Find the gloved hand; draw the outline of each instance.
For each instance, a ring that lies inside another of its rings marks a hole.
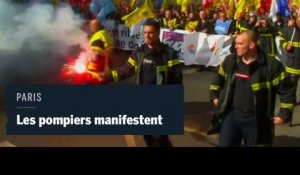
[[[97,80],[99,84],[104,84],[105,82],[104,73],[102,72],[96,72],[88,70],[87,72],[90,74],[93,79]]]

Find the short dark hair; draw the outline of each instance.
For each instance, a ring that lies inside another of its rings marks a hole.
[[[249,37],[250,41],[252,41],[256,43],[257,43],[259,34],[258,30],[255,28],[254,29],[242,31],[239,35],[244,34],[245,34]]]
[[[144,25],[145,26],[151,26],[158,32],[160,32],[160,26],[159,22],[155,21],[156,20],[149,18],[151,19],[147,19]]]

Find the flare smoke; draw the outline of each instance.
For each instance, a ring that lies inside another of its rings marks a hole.
[[[1,1],[0,2],[0,74],[0,83],[3,85],[11,83],[25,83],[37,81],[44,79],[54,78],[63,63],[66,54],[76,47],[85,49],[84,43],[85,45],[87,42],[87,36],[85,32],[81,30],[82,20],[77,16],[75,16],[71,8],[67,5],[63,5],[59,7],[55,8],[53,6],[45,4],[26,4],[18,5]]]

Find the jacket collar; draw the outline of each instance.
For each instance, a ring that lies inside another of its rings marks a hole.
[[[267,55],[263,52],[262,52],[260,48],[258,46],[257,53],[257,58],[258,56],[257,61],[260,65],[264,65],[266,63],[267,59]],[[241,60],[241,57],[239,56],[237,56],[237,62],[238,64]]]
[[[156,48],[155,49],[159,52],[163,52],[164,50],[165,45],[161,42],[159,40],[159,42]],[[147,46],[148,45],[144,44],[140,47],[141,50],[145,50]]]

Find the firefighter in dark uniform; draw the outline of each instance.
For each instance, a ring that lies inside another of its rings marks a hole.
[[[285,21],[285,20],[281,14],[282,13],[277,13],[276,15],[277,19],[274,23],[274,27],[276,31],[276,35],[280,35],[280,34],[285,27],[286,26]]]
[[[291,79],[293,80],[295,87],[297,87],[297,83],[300,73],[300,17],[297,17],[296,24],[295,26],[289,26],[285,28],[282,32],[280,36],[280,44],[287,52],[287,58],[285,63],[286,65],[286,72],[290,74]]]
[[[145,43],[132,53],[125,65],[119,69],[109,72],[104,75],[104,81],[109,81],[107,82],[122,80],[136,74],[137,75],[136,80],[136,85],[153,84],[157,85],[172,84],[182,84],[182,75],[181,64],[179,59],[176,53],[173,49],[166,45],[160,42],[159,37],[160,31],[160,27],[159,23],[149,18],[144,25],[144,35]],[[147,146],[172,146],[168,136],[166,135],[160,135],[156,136],[152,135],[145,135],[144,138]]]
[[[280,34],[280,44],[282,48],[286,50],[286,55],[285,66],[286,71],[289,75],[289,77],[293,83],[293,84],[295,88],[295,92],[294,92],[296,95],[298,81],[300,74],[300,16],[298,16],[296,20],[296,21],[295,25],[289,26],[283,29],[283,30]],[[292,121],[291,119],[290,126],[292,125]]]
[[[210,99],[218,109],[215,118],[218,120],[212,120],[212,126],[220,124],[220,135],[219,140],[220,146],[240,146],[243,139],[245,146],[271,146],[273,143],[275,125],[280,125],[291,120],[295,99],[294,88],[287,77],[286,73],[282,64],[277,60],[269,57],[257,47],[258,32],[247,30],[236,36],[236,53],[227,56],[222,64],[218,68],[217,74],[210,87]],[[280,96],[281,104],[279,112],[274,118],[274,111],[277,92]]]
[[[245,17],[244,13],[239,13],[235,22],[235,34],[240,33],[249,29],[248,23],[245,19]]]
[[[88,69],[89,75],[88,79],[90,84],[95,84],[99,83],[98,79],[99,77],[99,73],[104,72],[106,72],[110,70],[111,51],[112,49],[112,39],[110,35],[110,33],[103,29],[97,19],[95,19],[90,22],[90,28],[92,33],[93,33],[91,37],[89,42],[91,49],[93,53],[91,57],[88,58],[87,71]]]
[[[276,29],[272,26],[269,23],[266,18],[263,18],[259,21],[258,21],[255,27],[258,30],[259,34],[258,46],[260,47],[262,51],[266,53],[267,55],[271,57],[275,57],[277,52],[276,48],[276,44],[275,40],[276,36]]]

